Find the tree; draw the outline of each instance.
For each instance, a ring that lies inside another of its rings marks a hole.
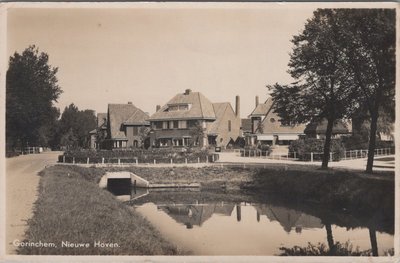
[[[394,115],[395,101],[394,97],[395,91],[395,74],[396,22],[396,9],[339,9],[335,11],[340,20],[341,33],[337,40],[341,45],[343,50],[346,55],[348,63],[347,70],[352,72],[352,80],[358,87],[361,104],[368,111],[370,120],[369,151],[366,172],[372,173],[378,126],[380,113],[382,109],[394,119]]]
[[[60,138],[61,138],[60,142],[62,146],[75,147],[73,148],[80,147],[85,148],[89,146],[89,132],[96,128],[96,117],[93,110],[79,110],[77,106],[72,103],[67,107],[65,107],[60,120],[59,130]]]
[[[13,147],[24,147],[28,145],[33,146],[38,145],[47,147],[52,136],[53,126],[59,116],[59,112],[57,108],[53,107],[53,102],[56,102],[62,92],[61,88],[58,85],[58,80],[56,76],[58,69],[49,65],[49,55],[43,52],[39,53],[39,49],[32,45],[26,49],[20,54],[16,52],[9,58],[9,67],[6,77],[6,140]]]
[[[138,135],[140,139],[140,144],[142,149],[146,148],[146,146],[149,147],[146,144],[146,140],[148,140],[150,131],[150,127],[142,126],[138,128]]]
[[[312,19],[308,20],[302,33],[293,37],[292,42],[294,46],[290,55],[289,72],[296,82],[290,85],[282,85],[278,84],[266,86],[272,91],[271,95],[274,101],[274,109],[282,119],[293,124],[304,123],[311,121],[317,121],[326,118],[328,122],[326,131],[322,162],[321,168],[326,169],[329,161],[332,132],[335,121],[350,116],[356,104],[353,103],[356,91],[352,88],[352,84],[349,80],[349,73],[343,69],[345,62],[345,57],[336,40],[338,37],[339,31],[338,22],[334,11],[330,9],[320,9],[315,11]]]

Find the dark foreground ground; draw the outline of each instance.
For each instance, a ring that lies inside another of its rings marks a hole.
[[[120,202],[109,192],[99,188],[97,185],[103,175],[108,171],[129,170],[153,183],[200,183],[203,188],[232,194],[233,200],[239,193],[254,194],[252,201],[262,198],[270,198],[279,196],[278,200],[296,200],[296,202],[311,202],[328,210],[346,210],[350,214],[362,214],[364,218],[369,216],[383,222],[385,232],[394,233],[394,173],[387,172],[370,175],[342,170],[334,170],[322,171],[315,168],[299,166],[276,165],[263,169],[215,167],[191,168],[187,167],[157,168],[132,167],[128,168],[86,168],[70,165],[57,165],[45,169],[41,174],[39,197],[36,203],[33,217],[28,223],[27,241],[49,241],[56,243],[58,248],[47,248],[25,247],[18,250],[19,254],[90,255],[165,255],[185,254],[162,238],[156,229],[132,208]],[[63,240],[75,243],[90,243],[90,248],[70,248],[61,246]],[[118,244],[118,247],[110,248],[92,247],[95,241]]]

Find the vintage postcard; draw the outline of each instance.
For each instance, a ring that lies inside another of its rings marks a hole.
[[[396,102],[396,57],[398,45],[398,5],[394,3],[283,3],[249,2],[200,3],[188,2],[137,2],[133,3],[0,3],[1,97],[1,168],[1,260],[17,262],[66,260],[71,261],[91,261],[270,262],[304,261],[321,262],[399,262],[399,181],[395,180],[397,143]]]

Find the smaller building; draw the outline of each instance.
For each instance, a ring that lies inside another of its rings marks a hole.
[[[98,113],[97,116],[96,120],[97,124],[96,129],[93,130],[89,132],[90,136],[90,148],[93,149],[100,149],[104,148],[102,144],[107,135],[107,113]]]
[[[307,125],[301,124],[297,125],[283,121],[274,110],[274,103],[272,98],[268,98],[264,103],[258,103],[258,96],[256,96],[256,103],[255,108],[249,116],[251,120],[252,133],[247,137],[248,144],[253,145],[259,142],[262,144],[277,145],[289,145],[291,141],[299,139],[300,136],[304,136],[304,130]]]
[[[105,148],[110,149],[137,148],[142,146],[147,135],[146,133],[150,125],[148,121],[149,115],[129,102],[126,104],[108,104],[107,121],[107,134],[104,142]]]

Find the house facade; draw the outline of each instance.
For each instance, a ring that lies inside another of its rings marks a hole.
[[[211,103],[204,95],[199,92],[193,92],[188,89],[183,93],[177,94],[162,107],[157,106],[157,111],[149,119],[151,128],[150,133],[150,146],[155,147],[188,146],[197,146],[201,147],[214,146],[226,147],[239,136],[240,130],[239,103],[239,97],[236,98],[236,113],[233,109],[230,103]]]
[[[107,130],[104,145],[106,149],[136,148],[143,146],[145,136],[143,135],[150,125],[148,121],[149,115],[129,102],[126,104],[108,104],[107,119]]]
[[[305,124],[294,125],[290,123],[284,123],[278,115],[273,109],[274,103],[272,98],[268,98],[264,103],[260,103],[257,95],[256,100],[255,108],[249,116],[251,120],[251,127],[252,131],[250,135],[246,136],[246,144],[251,145],[258,143],[264,144],[268,144],[272,146],[279,145],[289,145],[291,141],[299,139],[300,136],[304,136],[304,130],[306,126]]]

